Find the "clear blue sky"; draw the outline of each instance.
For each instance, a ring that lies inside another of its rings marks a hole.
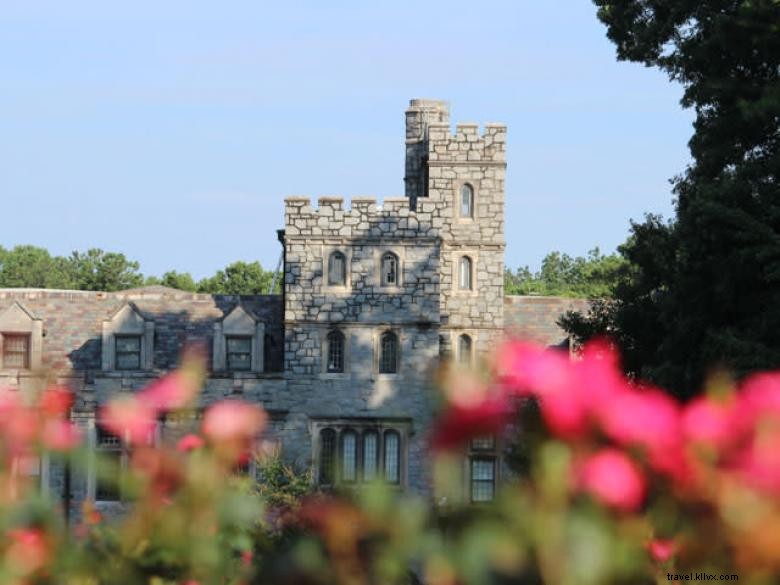
[[[412,96],[449,99],[453,121],[504,122],[509,125],[507,192],[507,266],[536,266],[551,249],[578,255],[597,245],[609,253],[627,237],[629,221],[648,211],[672,214],[669,178],[686,168],[692,113],[679,108],[680,89],[655,70],[616,61],[614,49],[588,0],[425,1],[361,2],[156,1],[113,2],[2,0],[0,11],[0,245],[35,244],[60,255],[97,246],[139,260],[144,274],[158,274],[173,268],[202,278],[235,259],[258,260],[273,268],[280,252],[274,231],[282,226],[283,198],[288,195],[403,195],[403,111]]]

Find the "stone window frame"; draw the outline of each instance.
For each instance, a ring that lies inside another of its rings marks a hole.
[[[212,371],[236,374],[261,373],[265,372],[265,334],[266,328],[265,323],[261,321],[250,311],[239,302],[219,320],[214,323],[212,346]],[[227,339],[233,337],[251,338],[251,364],[249,369],[232,370],[228,369],[227,356]]]
[[[478,284],[477,277],[479,261],[479,251],[475,249],[457,249],[452,254],[452,285],[453,293],[458,296],[478,296]],[[460,289],[460,263],[462,257],[468,257],[471,261],[471,289]]]
[[[322,272],[322,291],[333,293],[349,293],[352,288],[352,267],[353,251],[351,246],[345,245],[339,246],[322,246],[321,254]],[[329,280],[330,256],[337,252],[343,254],[345,258],[345,280],[344,284],[335,285],[329,284]]]
[[[376,267],[376,272],[375,276],[377,289],[383,292],[394,293],[401,292],[404,285],[404,279],[403,277],[406,258],[406,247],[401,247],[397,248],[384,246],[379,246],[374,251],[374,264]],[[383,275],[383,259],[386,254],[393,254],[397,262],[396,284],[384,284]]]
[[[0,312],[0,371],[14,373],[38,370],[42,367],[43,321],[17,300]],[[23,368],[15,367],[6,367],[3,363],[3,340],[5,336],[19,336],[28,335],[27,367]]]
[[[346,418],[320,418],[310,420],[309,428],[312,441],[312,456],[314,480],[317,485],[324,488],[343,487],[348,486],[358,488],[374,481],[381,481],[389,486],[401,489],[408,488],[408,471],[410,438],[412,434],[412,423],[410,419]],[[342,437],[345,432],[354,432],[356,436],[356,457],[355,480],[343,481],[341,462]],[[386,449],[385,438],[390,432],[398,434],[398,481],[384,482]],[[333,477],[331,483],[323,483],[322,454],[321,440],[322,434],[326,429],[334,432],[334,446]],[[376,475],[374,479],[364,479],[364,436],[370,433],[376,433],[377,441]]]
[[[125,303],[115,311],[111,317],[102,322],[102,370],[126,372],[139,371],[149,371],[153,369],[154,347],[154,336],[155,324],[153,320],[146,318],[133,303]],[[116,336],[141,336],[140,366],[138,370],[118,370],[115,363],[116,353]]]
[[[467,178],[453,180],[453,215],[456,219],[458,223],[474,223],[479,219],[477,202],[479,190],[479,180]],[[469,216],[463,216],[461,213],[461,190],[464,185],[469,185],[472,190],[472,195],[471,208],[472,214]]]
[[[132,448],[126,438],[118,437],[118,445],[114,447],[102,447],[98,445],[99,422],[93,414],[87,421],[87,443],[89,456],[87,461],[86,478],[86,499],[91,501],[99,508],[119,507],[127,503],[125,498],[121,491],[121,486],[118,486],[118,499],[97,499],[98,480],[97,475],[97,456],[101,451],[119,452],[119,473],[125,473],[129,464]],[[162,421],[157,421],[148,438],[147,445],[160,445],[162,438]]]
[[[501,479],[501,467],[500,444],[499,438],[495,435],[488,435],[484,437],[475,437],[469,441],[466,459],[464,469],[464,479],[468,501],[474,505],[486,504],[495,500],[497,489]],[[492,494],[490,499],[486,499],[474,500],[474,486],[473,467],[475,461],[488,461],[492,463],[493,470],[492,485]],[[488,438],[493,440],[489,445],[478,444]]]
[[[336,326],[325,328],[320,331],[321,340],[320,346],[321,348],[321,377],[326,378],[339,378],[348,377],[350,373],[351,341],[351,336],[348,330],[342,327]],[[342,333],[344,343],[343,350],[343,367],[342,371],[328,371],[329,345],[329,335],[334,332]]]
[[[453,358],[458,367],[473,368],[476,362],[477,331],[469,329],[467,330],[461,330],[453,331],[451,343]],[[471,344],[470,348],[469,365],[464,365],[462,361],[460,341],[463,336],[467,336],[469,339]]]
[[[401,373],[403,360],[402,345],[402,337],[400,328],[392,326],[383,326],[374,332],[373,340],[374,350],[374,357],[373,372],[379,377],[393,377],[397,376]],[[395,335],[396,341],[396,365],[395,372],[381,372],[382,350],[382,339],[386,333],[391,333]]]

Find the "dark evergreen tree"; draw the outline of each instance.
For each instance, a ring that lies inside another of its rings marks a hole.
[[[758,369],[780,367],[780,150],[780,3],[776,0],[594,0],[609,37],[616,45],[619,59],[639,62],[662,69],[684,86],[683,106],[695,109],[694,133],[689,144],[694,162],[674,183],[677,216],[671,226],[661,227],[655,218],[634,227],[634,234],[625,251],[634,264],[633,273],[626,275],[613,306],[590,321],[592,326],[605,317],[628,357],[630,369],[668,385],[684,397],[698,390],[709,367],[726,366],[739,375]],[[582,327],[583,319],[568,324]]]

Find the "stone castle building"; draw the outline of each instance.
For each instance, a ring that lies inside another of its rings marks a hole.
[[[261,404],[271,415],[269,436],[287,461],[313,470],[315,481],[324,486],[380,480],[423,494],[431,493],[427,440],[436,404],[432,377],[441,359],[453,359],[466,366],[476,363],[508,331],[551,345],[566,339],[555,323],[559,315],[581,301],[539,297],[505,297],[503,291],[506,126],[499,124],[458,124],[452,134],[447,103],[435,100],[412,100],[406,112],[405,196],[391,199],[354,198],[348,207],[341,198],[321,197],[315,207],[308,198],[292,197],[285,200],[284,229],[278,232],[284,259],[283,294],[260,296],[224,296],[189,293],[157,286],[112,293],[79,291],[0,289],[0,387],[12,392],[31,392],[45,378],[69,385],[78,396],[71,415],[84,429],[91,447],[125,466],[127,458],[120,441],[102,431],[95,418],[100,405],[120,393],[133,393],[175,367],[183,346],[196,342],[209,347],[209,373],[200,406],[230,397]],[[106,507],[121,506],[121,497],[90,470],[65,474],[53,461],[29,461],[24,472],[41,475],[41,483],[75,505],[87,497]],[[500,446],[493,437],[473,442],[463,460],[463,496],[475,501],[491,499],[500,471]],[[174,437],[183,430],[173,421],[161,421],[157,437]]]

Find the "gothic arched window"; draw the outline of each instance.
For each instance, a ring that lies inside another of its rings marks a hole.
[[[391,331],[385,331],[380,339],[379,373],[396,373],[398,368],[398,339],[396,334]]]
[[[341,252],[337,251],[330,254],[328,261],[328,284],[335,286],[342,286],[346,284],[346,256]]]
[[[471,218],[473,217],[474,201],[474,192],[473,188],[470,184],[466,183],[461,186],[460,193],[460,216]]]
[[[459,288],[462,290],[472,290],[473,283],[472,282],[472,259],[467,256],[462,256],[459,261],[459,265],[458,269],[459,273]]]
[[[363,443],[363,452],[362,479],[365,481],[372,481],[376,479],[378,470],[379,448],[379,437],[376,431],[370,430],[364,432],[362,437]]]
[[[355,482],[357,479],[357,435],[355,431],[351,430],[344,430],[341,435],[341,479],[345,482]]]
[[[400,436],[398,432],[393,430],[389,430],[384,433],[384,480],[391,483],[400,483]]]
[[[330,428],[325,428],[320,433],[320,456],[319,483],[323,485],[332,485],[335,479],[336,447],[336,432]]]
[[[398,271],[399,264],[397,256],[391,252],[386,252],[381,259],[381,286],[396,286],[399,284]]]
[[[468,367],[472,366],[472,340],[470,336],[466,334],[459,335],[458,344],[458,361],[461,366]]]
[[[326,371],[330,373],[335,373],[344,372],[344,352],[345,338],[342,332],[334,330],[328,333],[327,338],[327,351],[326,355],[327,359]]]

